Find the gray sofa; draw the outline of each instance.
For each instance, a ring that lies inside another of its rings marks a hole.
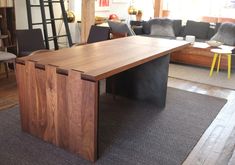
[[[188,20],[185,25],[182,25],[182,20],[175,20],[163,18],[156,18],[148,21],[137,22],[137,26],[131,22],[133,29],[137,35],[141,35],[151,37],[174,39],[177,37],[184,37],[187,35],[191,35],[195,36],[197,42],[204,42],[210,40],[216,40],[221,42],[226,45],[235,46],[235,24],[231,23],[219,23],[212,25],[206,22],[199,22]],[[205,51],[206,53],[204,54],[195,50],[191,51],[191,48],[190,51],[184,50],[178,52],[172,53],[171,57],[171,61],[179,63],[190,64],[207,67],[210,67],[213,58],[213,54],[209,51]],[[232,63],[233,69],[235,66],[235,56],[232,56]],[[224,68],[227,68],[227,62],[223,61],[224,65],[220,65]]]
[[[140,35],[152,37],[171,38],[173,39],[177,37],[184,37],[187,35],[193,35],[196,37],[196,41],[203,42],[207,40],[210,40],[216,33],[220,25],[220,23],[219,23],[215,25],[211,25],[210,23],[204,22],[198,22],[190,20],[186,21],[186,25],[182,25],[182,20],[177,20],[161,18],[157,18],[147,21],[142,21],[140,24],[139,22],[137,27],[135,24],[132,24],[133,29],[136,34],[136,35]],[[164,31],[160,31],[163,29],[161,29],[157,32],[158,31],[154,29],[159,27],[163,27]],[[171,35],[171,32],[170,27],[172,27],[174,34],[175,35]],[[167,35],[167,32],[165,31],[170,32]],[[163,35],[162,35],[159,33],[162,33]],[[155,26],[158,25],[160,26]],[[154,32],[152,31],[155,30]]]

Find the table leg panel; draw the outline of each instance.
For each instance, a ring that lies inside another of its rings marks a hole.
[[[145,101],[150,102],[156,105],[161,108],[165,106],[167,86],[168,75],[169,61],[169,55],[165,56],[163,56],[157,59],[136,67],[120,73],[107,79],[106,84],[106,89],[108,93],[112,93],[112,86],[114,86],[115,90],[114,89],[115,94],[126,97]]]
[[[87,159],[94,161],[97,159],[97,137],[98,111],[98,82],[94,83],[95,82],[85,81],[86,80],[82,81],[82,87],[83,87],[81,112],[82,118],[82,154],[87,156]]]
[[[56,130],[57,136],[57,145],[60,147],[67,149],[69,149],[69,125],[70,121],[69,116],[69,111],[68,104],[69,104],[67,88],[68,78],[67,78],[68,76],[60,74],[57,74],[57,90],[57,113],[57,132]]]
[[[36,93],[35,91],[37,98],[36,96],[36,100],[33,100],[36,102],[36,106],[35,109],[37,112],[37,116],[38,126],[37,128],[38,132],[37,136],[41,138],[43,138],[46,136],[45,133],[47,126],[47,108],[46,85],[45,80],[46,76],[46,72],[44,70],[37,68],[35,68],[35,80],[36,86],[35,84]]]
[[[28,116],[29,114],[29,132],[35,136],[39,136],[40,134],[40,130],[39,121],[38,116],[39,118],[39,109],[41,109],[41,107],[39,107],[39,100],[38,98],[40,94],[40,91],[37,85],[38,83],[36,77],[38,77],[36,74],[35,63],[30,61],[27,61],[25,67],[26,65],[27,74],[26,78],[28,91],[27,89],[27,98],[28,102],[27,102],[29,109]]]
[[[17,77],[20,100],[20,106],[22,126],[23,131],[27,132],[44,140],[81,156],[89,160],[94,161],[97,159],[97,137],[98,91],[98,82],[94,82],[83,80],[81,78],[81,73],[76,71],[69,71],[68,75],[57,73],[57,68],[54,66],[46,65],[44,69],[35,68],[35,64],[27,61],[25,65],[17,64]]]
[[[82,88],[82,82],[80,78],[81,74],[78,72],[74,71],[70,70],[72,71],[69,71],[68,82],[66,85],[66,86],[68,93],[68,98],[69,102],[68,106],[69,116],[70,121],[69,124],[69,147],[72,152],[79,154],[81,154],[82,140],[82,123],[81,125],[82,118],[81,113],[82,115],[81,108],[82,104],[82,100],[78,98],[82,98]]]
[[[45,140],[51,143],[58,145],[58,138],[57,134],[58,128],[58,122],[57,117],[58,113],[57,94],[57,80],[56,67],[47,65],[45,66],[46,80],[45,78],[46,87],[46,102],[47,120],[47,124],[44,135],[44,140]]]
[[[19,98],[19,102],[21,122],[21,126],[23,131],[29,131],[29,112],[28,107],[29,109],[27,102],[28,104],[27,88],[26,73],[26,69],[25,65],[20,64],[16,64],[16,77],[18,89]]]
[[[69,103],[70,125],[70,149],[77,153],[78,153],[88,160],[95,161],[97,158],[97,125],[98,115],[97,117],[98,111],[98,82],[93,82],[80,79],[81,73],[71,70],[68,77],[69,81],[67,88],[68,92]]]

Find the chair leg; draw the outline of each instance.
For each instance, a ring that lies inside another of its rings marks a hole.
[[[8,72],[8,63],[6,62],[4,62],[5,70],[7,79],[9,77]]]
[[[13,66],[13,70],[16,76],[16,66],[15,59],[14,59],[9,62],[11,62]]]
[[[115,91],[116,93],[115,88],[115,78],[113,78],[111,82],[111,91],[113,98],[114,101],[116,98]]]
[[[228,79],[230,79],[231,75],[231,54],[228,54]]]
[[[219,72],[221,59],[221,54],[219,54],[217,67],[217,74]]]
[[[212,76],[214,68],[218,54],[215,53],[213,59],[211,67],[210,74],[208,75]]]

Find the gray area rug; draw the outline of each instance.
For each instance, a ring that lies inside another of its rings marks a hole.
[[[182,163],[200,138],[203,133],[213,120],[226,102],[226,100],[218,98],[184,91],[172,88],[168,88],[167,101],[167,106],[163,109],[159,109],[154,106],[143,102],[139,102],[118,97],[114,101],[111,96],[103,96],[100,98],[99,143],[99,151],[100,159],[94,164],[101,165],[177,165]],[[93,164],[75,155],[53,146],[25,133],[21,132],[20,127],[20,120],[18,108],[0,112],[0,164],[3,165],[91,165]]]
[[[215,86],[231,89],[235,90],[235,70],[232,70],[231,72],[231,76],[230,80],[228,79],[227,78],[227,70],[223,70],[218,73],[218,75],[214,70],[212,77],[209,76],[210,68],[206,68],[194,66],[179,64],[170,64],[169,71],[169,77],[171,77],[196,82],[210,85]]]

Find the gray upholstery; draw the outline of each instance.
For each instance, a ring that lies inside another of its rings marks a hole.
[[[215,28],[216,33],[221,25],[221,23],[216,23]]]
[[[150,35],[159,36],[174,37],[175,37],[175,36],[173,28],[172,23],[171,23],[167,21],[162,21],[161,23],[157,24],[153,24],[151,27],[151,31]]]
[[[132,27],[134,32],[135,32],[136,35],[142,35],[143,33],[143,26],[136,26]]]
[[[3,61],[10,60],[11,59],[15,59],[16,57],[17,56],[13,54],[8,52],[0,51],[0,62]]]
[[[135,35],[134,31],[129,27],[128,26],[127,24],[119,22],[113,21],[108,21],[108,24],[112,32],[119,33],[127,33],[127,36],[131,36]]]
[[[217,38],[219,34],[215,35],[217,32],[219,28],[220,30],[221,23],[212,24],[210,25],[209,23],[205,22],[187,21],[186,25],[181,26],[183,25],[181,20],[171,20],[173,24],[173,28],[175,35],[175,37],[169,37],[169,35],[163,36],[159,36],[159,34],[155,35],[153,35],[155,32],[150,35],[151,31],[151,26],[155,24],[159,24],[159,21],[165,20],[169,20],[170,19],[160,18],[155,18],[148,21],[142,21],[142,31],[140,25],[137,30],[134,28],[138,33],[137,34],[139,35],[152,37],[171,38],[171,39],[179,36],[184,37],[187,35],[193,35],[197,38],[196,39],[195,41],[200,42],[204,42],[210,40],[213,36],[217,36]],[[224,37],[229,39],[230,41],[229,42],[225,41],[223,41],[225,44],[230,45],[235,45],[233,39],[235,38],[234,35],[235,30],[231,27],[232,28],[227,28],[223,30],[227,32],[226,36],[222,36],[216,39],[220,40]],[[235,24],[231,22],[231,26],[235,26]]]
[[[188,35],[192,35],[199,39],[207,39],[208,35],[208,32],[210,24],[206,22],[199,22],[188,20],[186,24],[184,32],[184,36]]]
[[[44,43],[41,29],[26,29],[24,30],[17,30],[16,33],[17,39],[18,51],[18,55],[19,57],[28,55],[32,53],[34,51],[38,50],[45,49],[45,47]]]
[[[163,22],[171,22],[172,24],[175,36],[178,36],[182,27],[182,20],[173,20],[165,18],[155,18],[148,21],[145,21],[141,24],[143,24],[143,33],[146,34],[150,34],[151,32],[151,26],[155,24],[161,24]]]
[[[173,27],[175,35],[175,36],[179,36],[182,26],[182,20],[173,20]]]
[[[229,45],[234,46],[235,44],[235,24],[233,23],[222,23],[217,32],[211,39],[212,40],[220,41],[221,42],[227,45]]]
[[[148,21],[144,21],[146,22],[143,22],[143,30],[144,34],[150,34],[150,25]]]
[[[89,35],[88,38],[87,43],[92,43],[102,41],[109,40],[110,38],[110,29],[109,27],[105,27],[92,25],[90,29]]]
[[[207,38],[209,39],[214,36],[215,32],[216,34],[216,29],[214,28],[209,28]]]

